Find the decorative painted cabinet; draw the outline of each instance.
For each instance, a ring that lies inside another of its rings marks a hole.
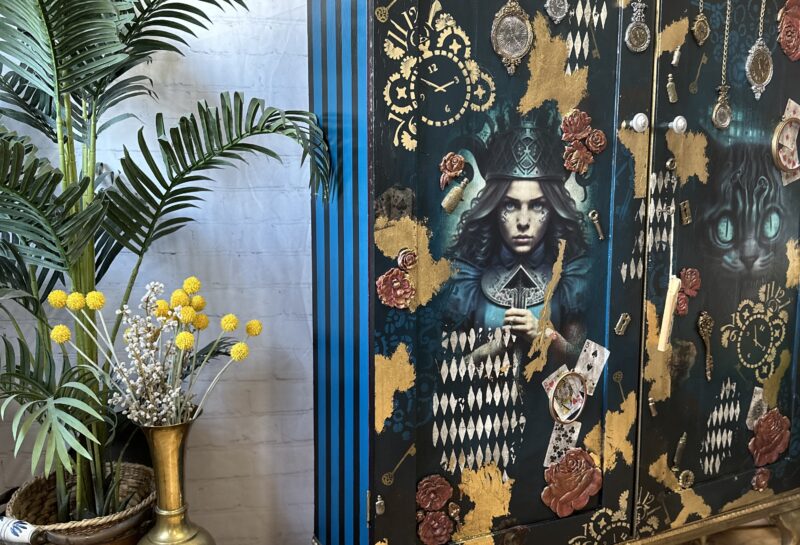
[[[309,0],[311,105],[326,127],[340,188],[329,203],[313,201],[315,425],[315,541],[323,545],[497,544],[679,543],[766,514],[778,517],[789,543],[798,543],[800,497],[797,290],[800,279],[800,173],[797,162],[800,87],[800,2],[740,0],[671,1],[562,0]]]

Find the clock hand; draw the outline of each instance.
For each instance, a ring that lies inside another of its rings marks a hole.
[[[425,83],[434,88],[434,92],[444,92],[446,91],[445,87],[440,86],[426,79],[422,78],[420,78],[421,81]]]
[[[449,87],[455,84],[456,82],[456,80],[455,79],[442,86],[441,87],[442,91],[446,90]]]

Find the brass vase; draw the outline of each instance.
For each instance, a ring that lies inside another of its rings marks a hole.
[[[216,545],[213,537],[204,529],[189,520],[184,495],[185,450],[189,432],[193,421],[177,425],[158,427],[142,427],[150,449],[154,469],[157,498],[155,511],[156,519],[154,527],[140,540],[138,545]]]

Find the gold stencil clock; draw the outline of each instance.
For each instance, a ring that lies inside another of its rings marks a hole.
[[[789,315],[786,308],[790,303],[786,296],[786,291],[776,283],[772,282],[761,287],[758,293],[758,301],[745,300],[740,303],[737,312],[732,315],[732,323],[722,327],[721,343],[723,347],[735,345],[740,363],[746,367],[754,370],[758,382],[763,383],[774,371],[779,347],[785,338]]]
[[[397,63],[397,71],[390,75],[384,87],[383,97],[388,109],[388,121],[393,124],[394,132],[393,145],[412,151],[416,150],[418,124],[436,128],[446,127],[457,122],[469,111],[485,111],[493,105],[495,98],[495,84],[491,76],[481,70],[477,62],[471,58],[471,42],[467,35],[450,14],[444,13],[440,2],[434,1],[425,23],[419,24],[417,8],[412,7],[400,13],[396,19],[390,19],[384,45],[384,52],[389,59]]]

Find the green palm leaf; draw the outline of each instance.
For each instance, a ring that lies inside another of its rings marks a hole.
[[[56,99],[62,94],[70,93],[82,88],[115,71],[118,64],[127,58],[117,32],[116,18],[117,12],[111,0],[3,0],[3,9],[0,13],[0,61],[39,90]]]
[[[102,221],[105,206],[98,200],[78,212],[74,211],[89,183],[88,178],[60,192],[61,173],[26,151],[23,143],[0,140],[0,232],[12,233],[11,242],[27,264],[64,272],[77,261],[86,245],[94,240],[95,233]]]
[[[180,119],[178,126],[165,130],[163,116],[157,116],[158,142],[164,164],[159,165],[141,130],[138,138],[140,151],[144,159],[142,166],[126,148],[121,164],[125,180],[119,180],[103,195],[109,204],[104,228],[118,243],[137,255],[142,256],[154,241],[178,230],[193,220],[186,215],[200,200],[199,193],[208,190],[199,184],[211,180],[203,172],[230,166],[245,159],[246,154],[258,154],[281,160],[275,151],[252,142],[253,137],[268,134],[285,136],[297,142],[303,148],[303,160],[310,156],[311,187],[327,195],[330,166],[326,143],[313,115],[306,112],[284,111],[265,106],[263,100],[253,99],[247,104],[240,93],[221,95],[220,107],[210,107],[204,102],[198,103],[198,113]]]

